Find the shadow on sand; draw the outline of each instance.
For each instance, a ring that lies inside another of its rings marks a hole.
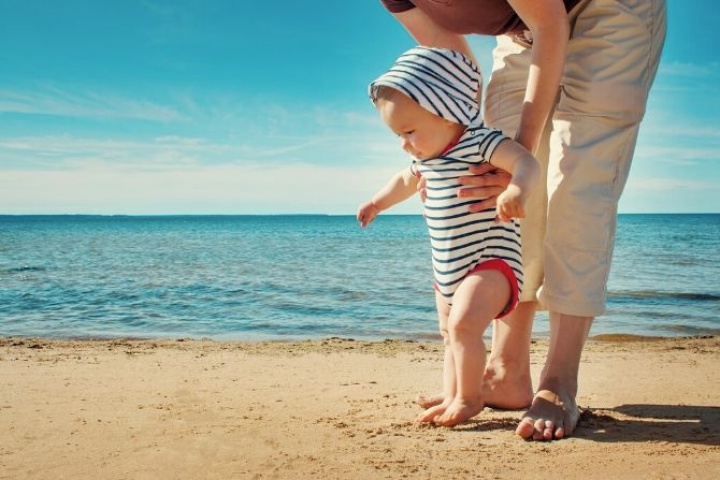
[[[681,405],[624,405],[612,408],[587,408],[583,410],[579,424],[572,437],[601,442],[615,443],[630,442],[665,442],[715,446],[720,446],[720,407]],[[500,429],[509,429],[514,431],[518,424],[518,417],[486,419],[479,416],[470,421],[454,427],[456,431],[473,432],[488,432]]]
[[[623,405],[608,409],[592,408],[584,411],[574,437],[603,442],[633,442],[664,441],[676,443],[687,443],[720,446],[720,407],[681,405]]]

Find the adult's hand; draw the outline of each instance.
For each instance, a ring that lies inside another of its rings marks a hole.
[[[482,198],[483,200],[469,207],[470,212],[479,212],[496,206],[497,197],[506,189],[511,180],[511,175],[507,172],[503,170],[497,169],[487,162],[482,164],[471,166],[470,170],[473,175],[460,177],[458,182],[465,187],[459,190],[458,196],[462,198]]]

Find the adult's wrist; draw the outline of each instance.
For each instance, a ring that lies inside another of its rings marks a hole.
[[[534,155],[539,143],[539,136],[530,134],[521,128],[518,131],[514,139],[518,143],[522,146],[532,154]]]

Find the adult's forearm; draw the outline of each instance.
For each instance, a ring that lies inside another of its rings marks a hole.
[[[516,140],[531,152],[535,152],[548,117],[556,101],[559,90],[564,64],[569,28],[565,25],[561,24],[553,28],[543,28],[534,33],[531,64],[528,74],[527,87],[519,126],[516,135]]]
[[[523,146],[532,152],[536,150],[544,127],[559,93],[565,57],[565,48],[567,44],[567,32],[559,26],[556,32],[541,30],[533,40],[532,61],[528,75],[527,87],[520,122],[515,139]]]

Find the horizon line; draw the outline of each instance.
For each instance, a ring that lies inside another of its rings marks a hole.
[[[232,217],[255,216],[306,216],[329,217],[354,217],[355,213],[294,213],[288,212],[286,213],[131,213],[127,214],[123,213],[0,213],[0,217]],[[616,215],[719,215],[720,211],[716,212],[620,212]],[[423,213],[385,213],[381,216],[405,216],[422,217]]]

